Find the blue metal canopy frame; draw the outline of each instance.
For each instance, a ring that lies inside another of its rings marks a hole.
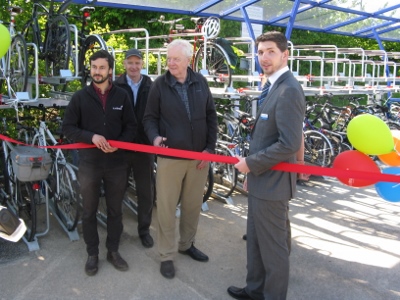
[[[336,34],[354,37],[376,39],[378,36],[380,41],[400,42],[400,4],[398,0],[291,0],[201,0],[197,1],[189,0],[99,0],[73,0],[77,4],[87,5],[96,2],[100,6],[139,10],[155,11],[167,13],[202,16],[215,16],[221,19],[232,20],[246,23],[250,36],[254,39],[254,35],[251,24],[257,24],[286,27],[286,35],[289,40],[293,29],[297,29]],[[248,8],[262,9],[262,17],[249,16]]]

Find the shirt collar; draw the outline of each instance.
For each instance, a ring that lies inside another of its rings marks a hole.
[[[109,84],[108,88],[104,91],[104,94],[108,94],[112,87],[112,82],[113,81],[109,80]],[[95,90],[98,94],[103,94],[101,89],[99,88],[92,82],[92,85]]]
[[[187,72],[187,74],[185,82],[182,84],[186,84],[186,85],[190,84],[191,80],[190,79],[190,72]],[[174,76],[171,75],[171,85],[174,86],[179,83]]]
[[[140,76],[140,78],[139,82],[136,83],[134,82],[133,81],[127,74],[126,77],[128,85],[133,86],[140,86],[141,83],[143,79],[143,76]]]
[[[288,66],[285,66],[285,67],[279,70],[273,74],[269,77],[268,78],[269,82],[270,80],[271,86],[272,88],[272,86],[282,74],[288,71],[289,71],[289,70]]]

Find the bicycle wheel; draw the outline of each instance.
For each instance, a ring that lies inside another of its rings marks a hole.
[[[49,20],[48,25],[48,30],[45,45],[45,52],[46,74],[48,76],[61,76],[61,70],[68,69],[69,58],[71,51],[70,32],[68,20],[62,15],[59,15]]]
[[[75,173],[72,168],[68,163],[64,164],[57,163],[57,169],[58,175],[58,186],[54,195],[54,202],[55,210],[57,215],[62,221],[65,226],[69,231],[74,231],[77,225],[80,215],[80,210],[81,206],[80,203],[79,188],[77,179]]]
[[[107,46],[104,40],[98,35],[94,34],[95,35],[90,35],[85,39],[79,59],[79,74],[81,77],[81,81],[82,87],[89,85],[91,81],[90,72],[90,56],[94,53],[100,50],[107,50]]]
[[[203,203],[204,203],[209,199],[212,193],[213,189],[214,182],[213,169],[213,163],[210,163],[207,179],[205,187],[204,186]]]
[[[28,78],[27,67],[28,69],[28,61],[27,46],[23,36],[18,34],[12,40],[9,59],[10,59],[9,72],[8,74],[9,78],[9,83],[12,90],[8,90],[8,94],[11,99],[15,92],[22,92],[26,91]]]
[[[305,161],[311,164],[327,167],[333,162],[334,153],[332,145],[327,137],[321,133],[313,130],[308,131],[304,132],[304,142],[305,150],[304,157]]]
[[[215,162],[213,169],[213,177],[214,181],[213,192],[218,196],[226,198],[230,196],[233,192],[235,188],[237,183],[238,173],[237,169],[235,168],[233,164]],[[235,155],[226,147],[222,145],[217,145],[215,152],[220,155],[231,156]]]
[[[209,87],[222,87],[231,86],[232,80],[232,70],[229,64],[229,60],[227,55],[225,51],[221,46],[217,44],[212,42],[208,42],[207,44],[205,60],[205,66],[209,76],[213,80],[209,81]],[[202,44],[198,50],[195,55],[194,66],[194,70],[199,73],[203,69],[204,53],[204,44]]]
[[[24,220],[27,230],[24,236],[28,242],[33,241],[35,237],[36,231],[37,219],[36,204],[40,202],[39,197],[39,193],[33,189],[33,182],[23,182],[16,179],[16,191],[14,197],[14,206],[19,217]]]

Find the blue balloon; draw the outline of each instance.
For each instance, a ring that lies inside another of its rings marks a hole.
[[[375,188],[380,197],[381,197],[385,200],[392,202],[400,202],[400,183],[392,182],[379,182],[375,184]],[[382,170],[382,173],[385,174],[400,175],[400,167],[389,167]]]

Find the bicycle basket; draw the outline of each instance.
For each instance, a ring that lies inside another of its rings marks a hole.
[[[46,179],[48,177],[52,164],[52,160],[50,154],[43,149],[36,148],[27,146],[18,146],[11,152],[12,166],[16,176],[17,176],[18,180],[25,182],[32,181],[38,181]]]

